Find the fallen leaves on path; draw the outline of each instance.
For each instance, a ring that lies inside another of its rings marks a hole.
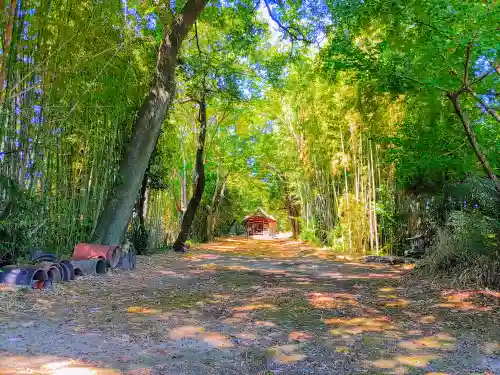
[[[363,264],[350,257],[337,262],[335,255],[304,242],[287,240],[255,241],[237,238],[195,247],[188,255],[166,253],[139,258],[136,272],[114,271],[103,277],[87,277],[68,283],[56,285],[53,291],[21,291],[17,289],[0,288],[0,350],[16,351],[20,365],[28,352],[34,361],[48,351],[58,356],[58,360],[28,365],[32,368],[81,359],[100,365],[88,371],[116,371],[104,367],[116,368],[123,373],[155,375],[184,373],[185,369],[201,375],[213,375],[212,368],[222,369],[220,374],[311,374],[324,375],[368,372],[383,374],[463,373],[465,368],[496,371],[494,365],[500,362],[498,311],[500,293],[489,291],[463,291],[430,285],[423,280],[414,280],[414,285],[402,281],[403,269],[397,266]],[[43,371],[84,371],[83,362],[69,362],[58,368],[44,367]],[[61,359],[61,353],[71,353],[71,359]],[[467,358],[472,345],[475,355]]]

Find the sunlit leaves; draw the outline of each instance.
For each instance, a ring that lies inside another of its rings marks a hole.
[[[339,27],[322,54],[322,68],[333,79],[337,79],[341,71],[350,71],[360,82],[374,84],[377,90],[405,94],[407,109],[403,120],[402,137],[396,141],[399,158],[399,176],[405,185],[443,181],[449,178],[461,178],[467,170],[476,169],[473,153],[464,143],[460,127],[451,117],[446,115],[450,110],[444,102],[443,90],[456,90],[461,84],[464,75],[465,53],[467,44],[472,43],[470,76],[476,75],[497,58],[492,51],[498,50],[498,31],[495,26],[500,15],[498,6],[492,1],[472,2],[430,0],[410,2],[361,2],[348,1],[330,2],[331,9]],[[477,123],[475,131],[490,157],[494,156],[492,137],[482,137],[484,131],[491,133],[490,119],[480,113],[473,101],[464,104]],[[492,75],[481,82],[481,90],[487,92],[496,78]]]

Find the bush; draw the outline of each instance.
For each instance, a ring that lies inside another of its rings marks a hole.
[[[149,231],[144,224],[141,224],[139,218],[134,218],[130,231],[128,233],[128,237],[130,241],[133,245],[138,255],[143,255],[147,253],[148,243],[150,235]]]
[[[30,249],[34,247],[43,245],[44,238],[40,234],[46,230],[47,220],[40,220],[41,202],[36,196],[31,196],[23,191],[16,182],[3,176],[0,176],[0,191],[5,198],[0,203],[0,263],[3,264],[15,263],[19,260],[28,259],[30,255]]]
[[[482,287],[500,288],[500,256],[499,245],[500,221],[484,214],[477,209],[469,211],[455,211],[451,213],[447,225],[439,231],[432,245],[418,268],[428,274],[452,276],[454,280],[460,284],[475,284]]]
[[[303,226],[301,229],[301,238],[303,241],[314,242],[316,239],[316,230],[315,228],[307,227]]]

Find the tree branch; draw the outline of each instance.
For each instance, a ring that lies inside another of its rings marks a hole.
[[[436,31],[446,38],[450,40],[453,40],[453,37],[452,37],[436,27],[431,25],[431,24],[425,22],[417,19],[413,21],[424,26],[426,26]]]
[[[442,87],[434,85],[427,83],[424,82],[415,78],[410,77],[406,76],[398,75],[400,74],[395,74],[395,76],[400,78],[412,81],[416,83],[418,83],[425,86],[426,85],[428,85],[432,87],[433,88],[437,89],[446,93],[448,90]]]
[[[465,131],[468,139],[472,147],[484,170],[488,176],[495,184],[498,191],[500,192],[500,183],[498,179],[481,149],[478,143],[474,133],[470,126],[469,121],[466,116],[463,112],[459,100],[459,94],[447,92],[446,94],[454,106],[455,112],[457,116],[461,121]]]
[[[198,102],[194,99],[192,98],[188,98],[180,101],[177,101],[176,104],[186,104],[192,102]]]
[[[466,48],[466,57],[465,62],[464,73],[463,84],[467,87],[469,87],[469,73],[470,65],[471,53],[472,45],[473,44],[469,43]]]
[[[201,59],[202,55],[201,48],[200,48],[198,32],[197,22],[195,22],[195,36],[197,47],[200,57]]]
[[[222,119],[218,120],[215,128],[211,138],[209,144],[207,148],[207,154],[211,149],[212,143],[218,130],[220,126],[225,120],[229,115],[229,111],[228,108],[224,108],[222,116]]]
[[[491,64],[494,67],[489,70],[488,70],[480,76],[474,80],[473,81],[470,85],[474,85],[480,82],[487,77],[496,71],[500,76],[500,62],[496,62]]]
[[[482,98],[469,87],[467,87],[467,92],[469,92],[482,107],[493,117],[500,123],[500,115],[493,109],[486,104]]]
[[[301,41],[305,42],[309,44],[312,44],[313,42],[304,37],[300,31],[294,27],[288,27],[283,24],[273,13],[269,4],[268,0],[263,0],[264,3],[267,9],[269,15],[272,20],[277,24],[279,28],[285,32],[285,34],[289,35],[292,40],[292,42],[295,41]]]

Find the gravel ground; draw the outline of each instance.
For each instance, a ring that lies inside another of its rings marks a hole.
[[[136,272],[112,271],[104,277],[85,277],[70,283],[56,285],[53,291],[29,291],[0,289],[0,374],[143,374],[152,375],[187,374],[191,375],[228,374],[295,374],[500,374],[499,293],[481,290],[460,291],[405,276],[405,267],[363,264],[352,260],[335,258],[325,251],[300,242],[283,239],[268,241],[227,239],[220,242],[196,248],[188,255],[159,254],[149,257],[140,257]]]

